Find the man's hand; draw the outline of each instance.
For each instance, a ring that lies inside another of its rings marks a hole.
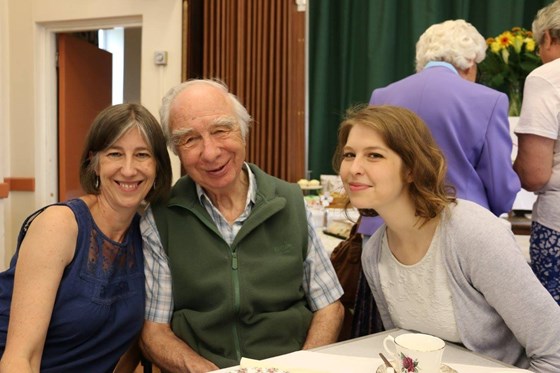
[[[168,372],[187,373],[203,373],[220,369],[216,365],[199,355],[183,341],[175,335],[168,324],[145,321],[142,331],[140,342],[141,349],[145,357],[164,371]]]

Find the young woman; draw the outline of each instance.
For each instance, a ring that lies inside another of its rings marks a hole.
[[[472,202],[454,198],[452,189],[445,186],[446,165],[444,157],[432,138],[429,130],[420,118],[407,109],[389,106],[371,106],[350,111],[340,127],[338,145],[334,160],[352,205],[359,209],[371,209],[386,222],[366,243],[362,256],[363,269],[377,304],[386,329],[397,327],[431,334],[516,366],[542,373],[560,372],[560,309],[534,275],[520,252],[510,228],[486,209]]]
[[[120,358],[123,371],[134,371],[133,346],[143,324],[144,316],[144,270],[138,210],[142,204],[159,199],[169,192],[171,181],[171,168],[163,132],[156,119],[142,106],[135,104],[123,104],[110,107],[101,112],[94,121],[87,138],[80,164],[80,182],[87,195],[40,209],[25,221],[19,236],[18,247],[8,270],[0,274],[0,369],[1,373],[18,372],[113,372]]]

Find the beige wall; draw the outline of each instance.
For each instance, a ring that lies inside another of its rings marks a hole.
[[[7,24],[8,20],[7,3],[8,0],[0,0],[0,182],[3,182],[8,158],[8,132],[7,124],[8,112],[6,96],[7,89],[6,85],[8,77],[6,53],[7,45]],[[5,199],[0,199],[0,222],[5,221],[5,206],[7,203]],[[0,250],[5,240],[5,233],[6,229],[5,224],[0,224]],[[0,268],[4,268],[4,252],[0,251]]]
[[[0,134],[6,133],[5,139],[0,139],[1,155],[0,176],[9,177],[34,177],[36,182],[36,192],[10,192],[9,197],[0,201],[0,224],[5,230],[5,239],[0,229],[0,269],[6,266],[14,250],[18,231],[22,221],[29,213],[47,203],[54,202],[56,197],[56,91],[54,63],[51,59],[54,55],[54,33],[64,31],[78,31],[122,24],[132,26],[142,25],[141,87],[140,94],[141,102],[155,115],[164,92],[181,80],[181,0],[90,0],[86,2],[73,0],[22,0],[14,1],[0,0],[0,76],[3,88],[0,92]],[[153,52],[157,50],[168,50],[169,64],[163,67],[153,65]],[[178,162],[174,158],[174,170],[178,170]]]

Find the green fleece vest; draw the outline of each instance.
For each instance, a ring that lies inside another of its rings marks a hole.
[[[168,256],[172,275],[174,304],[174,310],[171,325],[174,332],[198,353],[222,368],[239,364],[241,357],[262,359],[299,350],[303,346],[312,317],[302,288],[303,274],[303,263],[307,254],[308,228],[302,193],[297,185],[285,182],[266,174],[255,166],[250,165],[257,182],[256,202],[251,213],[230,247],[223,239],[204,207],[199,202],[194,182],[187,176],[180,179],[174,186],[167,206],[157,205],[152,207],[160,236]]]

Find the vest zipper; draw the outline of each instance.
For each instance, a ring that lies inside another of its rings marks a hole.
[[[232,268],[233,270],[237,270],[238,268],[238,263],[237,256],[236,252],[232,252]]]
[[[234,296],[234,310],[238,319],[239,314],[240,304],[240,291],[239,287],[238,266],[238,260],[236,251],[232,251],[232,273]],[[239,337],[237,327],[237,323],[233,323],[233,327],[234,341],[237,358],[238,361],[240,361],[242,356],[241,351]]]

